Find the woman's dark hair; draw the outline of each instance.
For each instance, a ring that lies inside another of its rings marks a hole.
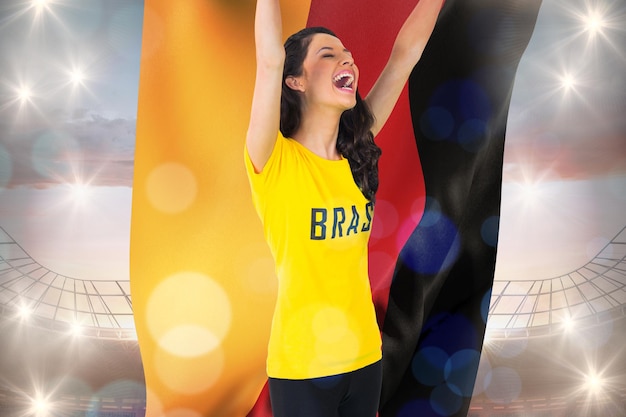
[[[354,181],[367,199],[373,201],[378,187],[378,160],[381,154],[380,148],[375,144],[371,128],[374,122],[374,117],[368,106],[361,98],[357,89],[356,96],[356,105],[351,109],[345,111],[341,116],[337,141],[337,151],[349,161]],[[304,61],[313,35],[320,33],[337,37],[331,30],[321,27],[310,27],[302,30],[290,36],[284,44],[286,54],[284,66],[281,100],[280,130],[284,137],[290,137],[300,128],[302,104],[300,94],[286,85],[285,81],[288,76],[298,76],[302,75]]]

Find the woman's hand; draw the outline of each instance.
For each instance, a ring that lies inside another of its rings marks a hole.
[[[255,19],[256,66],[256,78],[249,125],[246,137],[246,143],[247,151],[257,172],[262,171],[272,152],[278,133],[280,121],[280,101],[282,85],[282,77],[285,54],[282,42],[282,24],[279,0],[257,0]]]
[[[370,107],[375,117],[375,122],[371,132],[375,135],[380,131],[389,117],[414,67],[420,59],[433,30],[444,0],[420,0],[417,4],[401,28],[395,40],[389,60],[365,100]]]

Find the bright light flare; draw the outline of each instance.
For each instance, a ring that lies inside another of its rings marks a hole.
[[[31,89],[27,86],[20,86],[17,90],[17,97],[18,99],[21,103],[30,102],[33,95]]]
[[[47,22],[54,22],[58,24],[63,28],[67,28],[55,12],[56,7],[65,1],[63,0],[24,0],[21,2],[24,6],[20,14],[21,15],[28,14],[32,17],[31,26],[31,31],[40,31],[45,34]]]
[[[83,183],[70,184],[69,189],[70,197],[73,202],[79,205],[83,205],[89,200],[92,193],[92,189],[89,184]]]
[[[526,204],[532,205],[537,202],[540,198],[541,188],[539,184],[534,182],[526,182],[521,184],[521,196]]]
[[[35,19],[38,21],[43,14],[50,11],[50,5],[51,1],[49,0],[32,0],[30,6],[33,10],[34,8],[35,15]]]
[[[38,14],[39,13],[48,9],[51,2],[48,0],[32,0],[31,4],[31,8],[32,6]]]
[[[82,335],[82,326],[78,323],[74,323],[71,327],[70,332],[74,337],[78,337]]]
[[[70,73],[70,80],[72,84],[76,86],[81,85],[82,85],[85,79],[85,75],[83,71],[79,68],[74,68]]]
[[[568,333],[574,329],[574,320],[570,317],[565,317],[563,321],[563,328],[566,333]]]
[[[570,74],[568,73],[564,73],[560,78],[561,87],[562,87],[566,92],[571,90],[574,89],[577,83],[576,79]]]
[[[51,404],[48,399],[41,396],[36,396],[38,397],[32,399],[31,409],[31,413],[38,417],[46,417],[51,413],[52,409]]]
[[[19,307],[18,313],[19,317],[25,320],[29,318],[32,313],[32,311],[29,306],[24,305]]]
[[[599,40],[606,42],[612,46],[618,54],[623,55],[623,48],[620,48],[619,38],[613,38],[613,34],[623,31],[623,11],[619,2],[612,2],[584,1],[585,5],[583,9],[578,9],[570,4],[572,3],[561,0],[563,2],[564,12],[568,14],[577,21],[575,36],[587,36],[588,43],[587,47]]]
[[[605,383],[602,377],[592,372],[586,376],[585,383],[585,388],[592,394],[597,394],[601,392],[604,387]]]
[[[595,12],[591,12],[589,15],[585,16],[583,21],[585,29],[590,35],[590,36],[594,36],[598,33],[600,33],[605,25],[604,19],[599,13]]]

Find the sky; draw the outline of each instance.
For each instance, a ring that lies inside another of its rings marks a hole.
[[[127,280],[131,195],[143,8],[143,2],[130,0],[58,0],[45,3],[28,1],[5,1],[0,4],[0,224],[37,262],[58,273],[81,279],[106,279]]]
[[[11,0],[0,3],[0,225],[40,264],[60,274],[79,279],[128,280],[128,258],[134,146],[143,2],[134,0],[61,0],[44,2]],[[626,99],[626,3],[606,0],[544,0],[533,37],[518,69],[509,116],[505,155],[502,209],[496,280],[546,279],[580,268],[626,225]]]
[[[500,236],[496,278],[503,280],[551,278],[571,272],[593,258],[626,224],[626,120],[623,116],[626,112],[626,3],[604,0],[544,0],[531,41],[522,59],[517,73],[507,127]]]

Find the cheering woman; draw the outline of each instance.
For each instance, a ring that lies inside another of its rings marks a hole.
[[[413,68],[418,61],[432,31],[442,5],[443,0],[420,0],[408,17],[397,36],[387,63],[365,100],[358,94],[359,70],[350,51],[332,31],[319,27],[306,28],[289,37],[283,46],[279,0],[257,0],[255,32],[257,66],[255,87],[245,149],[245,161],[255,206],[275,262],[279,285],[268,350],[267,369],[272,410],[275,417],[374,417],[377,412],[382,379],[381,344],[368,276],[367,247],[373,217],[380,150],[373,140],[388,118]]]

